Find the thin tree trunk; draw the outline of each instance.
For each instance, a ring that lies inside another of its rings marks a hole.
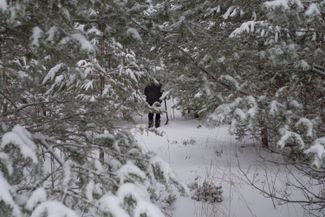
[[[261,136],[260,134],[261,138],[261,141],[263,146],[265,147],[269,147],[268,133],[268,129],[265,123],[265,121],[264,119],[261,131]]]

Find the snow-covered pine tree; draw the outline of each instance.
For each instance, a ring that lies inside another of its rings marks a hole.
[[[164,216],[154,203],[163,208],[168,204],[171,195],[186,191],[186,187],[181,184],[165,162],[149,153],[145,153],[134,141],[129,133],[115,127],[116,122],[130,116],[142,99],[140,89],[146,72],[132,48],[139,42],[139,34],[128,17],[133,8],[140,6],[140,10],[133,14],[134,18],[140,15],[150,6],[146,4],[106,1],[64,1],[52,0],[45,3],[41,1],[12,1],[0,0],[0,7],[0,77],[0,100],[1,104],[0,135],[0,216],[37,216],[52,215],[70,217],[86,215],[107,216]]]

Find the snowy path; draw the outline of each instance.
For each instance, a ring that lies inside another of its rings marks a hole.
[[[262,177],[266,170],[272,174],[281,174],[281,171],[273,165],[266,164],[259,156],[255,149],[252,145],[237,142],[228,132],[226,127],[222,127],[211,129],[201,126],[199,122],[195,121],[190,121],[179,118],[171,121],[169,125],[160,127],[159,132],[163,132],[163,136],[159,136],[151,132],[141,133],[135,130],[134,134],[139,143],[146,149],[156,153],[169,163],[178,176],[180,180],[187,184],[193,183],[195,179],[201,180],[208,179],[223,187],[223,202],[211,205],[203,203],[197,202],[189,198],[179,198],[176,202],[173,217],[212,217],[216,216],[220,217],[224,216],[231,217],[249,217],[253,216],[260,217],[295,217],[306,216],[302,208],[297,205],[287,205],[279,206],[271,200],[266,198],[243,180],[243,175],[238,168],[238,159],[242,170],[255,169]],[[146,118],[141,118],[144,124]],[[285,179],[282,184],[285,185]]]

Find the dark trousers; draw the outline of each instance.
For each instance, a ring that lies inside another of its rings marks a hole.
[[[153,121],[154,117],[154,113],[150,113],[148,114],[149,124],[149,128],[152,127],[153,127],[153,123],[154,123]],[[160,126],[160,115],[161,114],[157,113],[155,115],[155,126],[156,128]]]

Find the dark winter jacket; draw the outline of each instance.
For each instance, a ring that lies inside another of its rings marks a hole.
[[[153,105],[154,102],[161,102],[160,98],[162,95],[161,84],[152,83],[146,87],[144,91],[145,96],[146,94],[146,101],[147,101],[149,105]]]

